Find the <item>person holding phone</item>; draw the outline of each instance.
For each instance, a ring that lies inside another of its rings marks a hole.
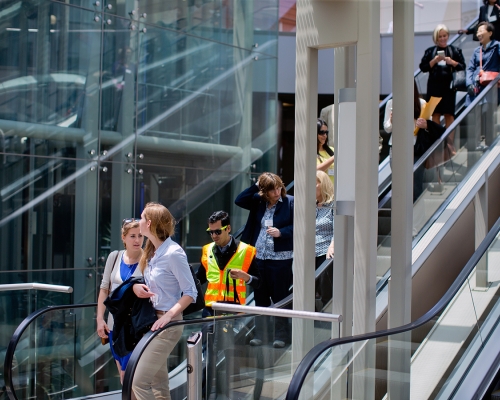
[[[419,66],[422,72],[428,72],[429,76],[427,86],[426,101],[429,101],[430,97],[441,97],[441,100],[435,109],[431,120],[439,124],[443,115],[446,129],[453,123],[455,114],[456,98],[456,91],[450,88],[451,82],[453,78],[453,72],[465,70],[465,61],[461,49],[452,45],[448,45],[449,31],[445,25],[439,23],[434,30],[433,35],[433,40],[435,45],[426,50]],[[454,132],[448,136],[447,146],[452,157],[456,152],[454,145]]]

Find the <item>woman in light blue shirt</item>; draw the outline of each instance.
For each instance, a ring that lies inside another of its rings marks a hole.
[[[145,279],[145,284],[136,284],[133,289],[135,294],[141,298],[150,298],[156,311],[158,319],[152,326],[151,331],[159,330],[172,321],[182,320],[182,312],[188,305],[196,300],[197,294],[195,283],[192,277],[186,255],[183,249],[170,238],[174,233],[175,221],[168,209],[160,204],[156,203],[148,203],[141,215],[141,219],[139,223],[141,234],[147,237],[145,249],[139,265]],[[159,398],[170,399],[167,364],[168,357],[179,340],[183,330],[183,326],[175,326],[164,330],[158,334],[145,350],[140,360],[135,373],[132,388],[137,399],[142,400]]]

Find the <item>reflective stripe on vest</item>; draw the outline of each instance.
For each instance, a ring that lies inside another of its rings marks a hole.
[[[215,243],[211,243],[203,247],[202,254],[202,264],[206,271],[206,275],[208,283],[205,295],[205,305],[209,306],[216,301],[234,301],[234,292],[233,281],[230,277],[229,288],[229,293],[226,293],[226,281],[228,269],[239,269],[247,273],[256,253],[256,249],[252,246],[240,242],[237,250],[223,270],[219,269],[213,250]],[[240,279],[236,279],[236,290],[241,304],[244,305],[246,300],[246,285],[244,281]]]

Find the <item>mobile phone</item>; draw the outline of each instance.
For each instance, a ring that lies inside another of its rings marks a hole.
[[[445,52],[442,50],[438,51],[437,52],[438,56],[443,57],[445,56]]]

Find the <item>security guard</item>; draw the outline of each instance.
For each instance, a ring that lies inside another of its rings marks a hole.
[[[255,248],[242,242],[238,244],[231,234],[230,217],[226,211],[216,211],[209,217],[207,233],[211,236],[213,242],[204,246],[202,252],[201,265],[197,273],[197,277],[202,285],[208,281],[205,297],[205,308],[203,312],[203,317],[214,315],[210,305],[216,301],[234,301],[234,294],[233,279],[236,279],[236,291],[240,304],[244,305],[246,298],[246,284],[250,284],[254,288],[259,286],[259,279],[257,275],[257,270],[253,262],[256,252]],[[226,294],[226,281],[230,277],[229,290]]]

